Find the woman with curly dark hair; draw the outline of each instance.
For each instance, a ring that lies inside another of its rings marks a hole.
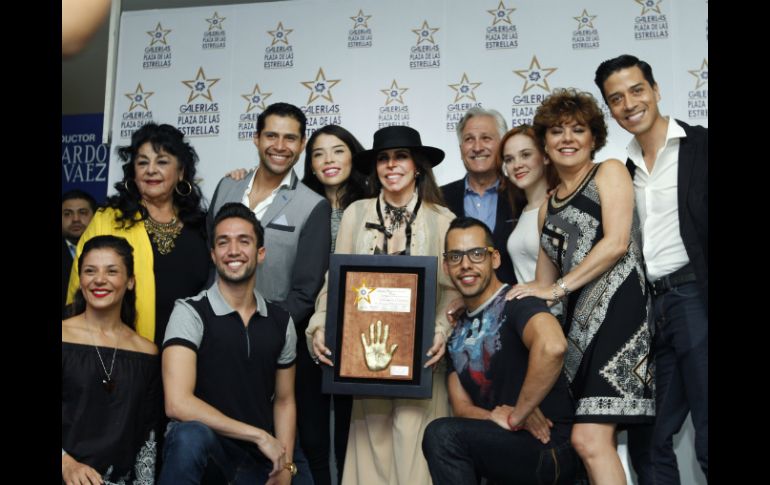
[[[211,262],[205,236],[205,215],[201,206],[202,194],[195,180],[198,157],[193,147],[184,140],[184,134],[171,125],[148,123],[132,134],[131,145],[118,148],[118,155],[123,162],[123,179],[115,184],[118,194],[109,197],[105,208],[99,209],[79,241],[77,252],[78,257],[84,244],[94,236],[107,234],[125,237],[135,250],[137,287],[136,304],[137,315],[136,330],[142,336],[162,346],[166,325],[176,299],[196,294],[205,287]],[[78,287],[78,264],[73,264],[68,293],[69,303]]]
[[[647,319],[647,298],[639,221],[634,208],[634,192],[631,178],[622,161],[611,159],[594,164],[594,154],[606,144],[607,129],[604,117],[595,99],[588,93],[570,89],[559,89],[543,101],[534,118],[534,129],[538,142],[558,173],[560,182],[539,213],[540,247],[535,280],[515,286],[507,296],[520,298],[530,296],[552,301],[565,300],[564,328],[569,344],[564,363],[564,371],[570,385],[576,408],[571,441],[586,466],[591,484],[626,484],[625,473],[616,450],[615,431],[627,425],[652,422],[655,412],[650,354],[650,335]]]

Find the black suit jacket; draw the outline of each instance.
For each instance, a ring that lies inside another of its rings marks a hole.
[[[687,136],[680,139],[678,162],[677,189],[679,229],[687,254],[694,269],[704,302],[708,308],[708,130],[701,126],[691,126],[681,121],[675,120],[683,128]],[[632,177],[635,175],[636,165],[628,158],[626,164]]]
[[[514,226],[514,217],[505,192],[498,192],[495,228],[493,234],[494,244],[501,257],[501,265],[496,271],[497,278],[504,283],[516,284],[516,279],[512,261],[507,250],[507,241]],[[464,216],[464,193],[465,187],[463,178],[457,181],[450,183],[441,187],[444,199],[449,209],[457,216]]]
[[[68,285],[70,276],[71,269],[73,264],[73,259],[65,241],[64,237],[62,237],[62,299],[61,306],[63,319],[65,316],[65,309]]]

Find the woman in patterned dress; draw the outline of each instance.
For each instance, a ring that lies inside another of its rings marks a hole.
[[[654,412],[652,366],[649,360],[650,336],[647,320],[647,296],[643,266],[639,223],[635,212],[632,181],[626,168],[620,160],[610,159],[598,164],[593,163],[594,154],[606,143],[607,128],[601,111],[591,94],[571,89],[558,89],[536,111],[534,126],[538,141],[556,169],[561,181],[556,190],[540,209],[541,245],[534,281],[516,286],[509,293],[509,298],[531,296],[553,301],[566,298],[565,329],[569,345],[564,367],[577,408],[572,435],[572,443],[585,464],[592,484],[626,484],[625,474],[616,449],[615,432],[619,426],[653,421]]]

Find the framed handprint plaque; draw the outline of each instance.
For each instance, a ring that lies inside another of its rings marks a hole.
[[[323,392],[327,393],[414,398],[431,398],[432,370],[423,366],[429,359],[426,354],[432,344],[435,321],[436,287],[438,261],[436,257],[423,256],[352,255],[334,254],[330,257],[327,303],[326,344],[332,353],[333,367],[323,366]]]

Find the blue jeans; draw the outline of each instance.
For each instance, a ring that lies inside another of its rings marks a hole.
[[[564,484],[573,483],[581,462],[568,439],[560,443],[551,443],[552,448],[543,448],[527,431],[511,432],[488,420],[464,418],[440,418],[433,421],[427,426],[422,444],[423,452],[428,463],[433,484],[476,485],[482,476],[495,483],[537,484]]]
[[[655,472],[655,484],[662,485],[680,483],[677,461],[673,448],[673,436],[680,431],[688,413],[691,412],[695,433],[695,454],[704,473],[708,477],[708,316],[696,283],[688,283],[676,287],[653,299],[653,319],[656,329],[653,342],[656,370],[656,418],[653,433],[651,453]]]
[[[267,458],[259,459],[232,440],[218,435],[206,425],[197,421],[173,422],[168,424],[163,451],[163,464],[158,481],[158,485],[171,484],[229,483],[236,484],[262,484],[266,482],[273,465]],[[308,465],[300,449],[295,448],[294,460],[299,472],[291,483],[306,485],[313,485]]]

